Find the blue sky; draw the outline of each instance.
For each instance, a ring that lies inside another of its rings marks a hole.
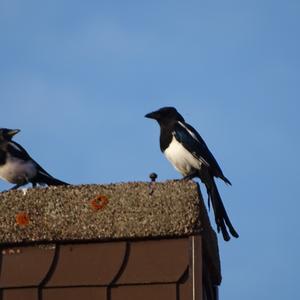
[[[70,183],[102,183],[147,180],[150,172],[157,171],[160,181],[180,177],[160,152],[158,142],[159,129],[157,124],[143,117],[146,113],[166,105],[175,106],[190,124],[197,128],[214,154],[226,175],[233,183],[232,188],[218,182],[225,205],[240,235],[239,239],[226,243],[220,240],[223,274],[223,281],[220,291],[220,299],[229,300],[278,299],[294,299],[298,292],[299,246],[299,153],[300,39],[300,4],[298,0],[266,1],[156,1],[30,1],[0,0],[0,79],[1,127],[19,128],[23,131],[14,138],[51,174]],[[10,188],[9,184],[0,182],[0,190]]]

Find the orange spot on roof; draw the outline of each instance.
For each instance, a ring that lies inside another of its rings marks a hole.
[[[21,212],[17,214],[16,217],[16,223],[21,226],[27,226],[29,223],[29,217],[27,213],[25,212]]]
[[[91,200],[90,203],[91,206],[93,210],[97,211],[102,209],[105,208],[105,207],[108,203],[108,198],[104,195],[98,195],[98,196]]]

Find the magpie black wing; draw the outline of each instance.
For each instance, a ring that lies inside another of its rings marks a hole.
[[[7,155],[6,151],[5,151],[1,149],[0,150],[0,165],[1,165],[5,164]]]
[[[14,141],[10,141],[8,144],[8,148],[7,149],[9,153],[13,156],[18,158],[24,161],[28,161],[31,160],[36,166],[39,171],[43,173],[47,176],[52,177],[49,173],[44,170],[37,162],[33,160],[24,148],[19,144]]]
[[[174,128],[174,132],[173,133],[175,137],[194,157],[198,159],[212,171],[213,175],[222,177],[223,175],[221,169],[216,160],[208,148],[205,142],[197,131],[190,125],[186,123],[177,122]]]
[[[32,159],[25,149],[20,145],[17,143],[13,141],[10,141],[7,146],[7,150],[10,154],[12,156],[20,159],[25,161],[32,160]]]

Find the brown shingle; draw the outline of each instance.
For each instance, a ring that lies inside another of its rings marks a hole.
[[[42,292],[42,299],[45,300],[100,300],[107,300],[107,293],[106,288],[102,287],[77,287],[75,288],[58,288],[44,289]],[[17,298],[12,299],[17,300]]]
[[[114,300],[125,300],[123,299],[138,300],[175,300],[177,299],[176,286],[175,284],[160,284],[155,285],[141,285],[123,286],[112,288],[111,293],[111,299]]]
[[[6,288],[20,286],[35,286],[39,285],[41,281],[45,278],[54,259],[55,247],[48,248],[32,247],[20,247],[14,249],[2,250],[2,254],[0,284],[0,288]]]
[[[188,267],[189,261],[188,249],[189,245],[189,240],[184,238],[179,239],[157,240],[145,241],[130,243],[130,248],[128,252],[128,256],[126,266],[122,274],[115,284],[133,284],[165,282],[178,282]]]
[[[19,299],[26,300],[37,300],[39,299],[38,294],[38,289],[36,288],[21,288],[19,289],[11,289],[3,290],[2,295],[2,300],[15,300]]]
[[[49,280],[45,286],[49,287],[91,285],[109,285],[117,275],[123,263],[126,251],[126,242],[113,242],[109,243],[76,244],[68,245],[61,245],[59,249],[59,256],[57,263]]]

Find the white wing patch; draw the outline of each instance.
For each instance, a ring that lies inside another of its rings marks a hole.
[[[188,132],[194,139],[200,143],[200,142],[195,134],[185,126],[182,122],[178,121],[179,124],[188,131]]]
[[[15,149],[20,152],[23,152],[23,150],[17,146],[17,145],[12,142],[9,142],[9,146],[10,145]]]
[[[178,122],[182,127],[186,129],[189,134],[190,134],[193,139],[195,139],[200,145],[200,142],[196,135],[181,122],[179,120]],[[209,163],[202,157],[197,156],[195,152],[193,152],[194,156],[195,156],[205,165],[209,167]],[[172,133],[173,135],[176,133]]]
[[[48,174],[43,171],[39,170],[39,173],[49,178],[50,178],[52,177],[48,175],[50,174]]]

